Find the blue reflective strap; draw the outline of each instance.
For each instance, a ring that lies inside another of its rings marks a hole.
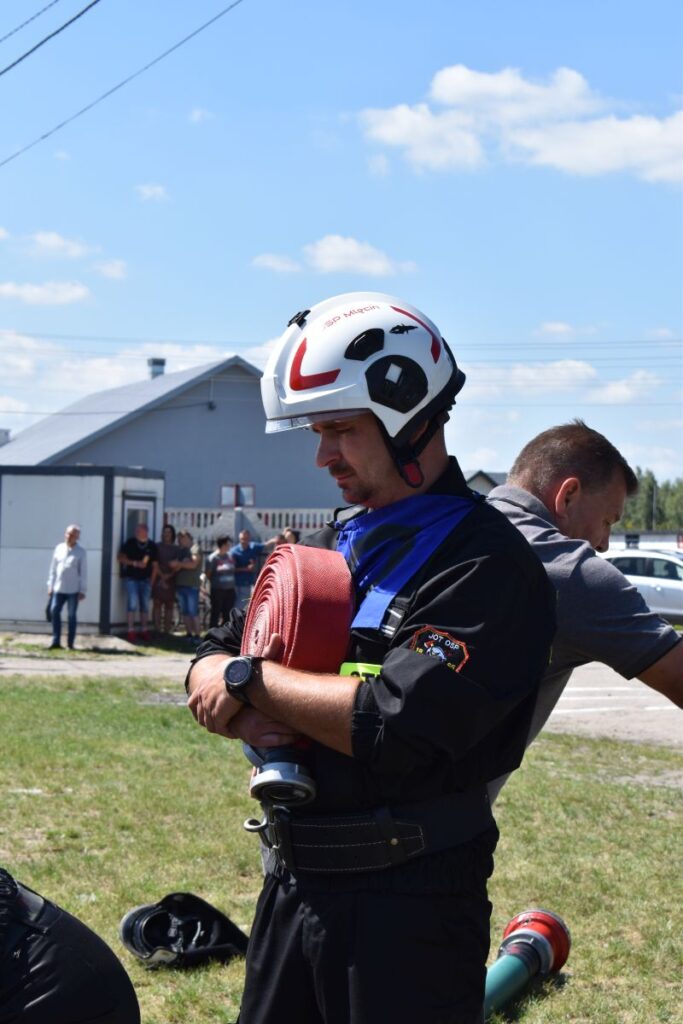
[[[340,525],[337,548],[344,556],[352,574],[361,602],[352,624],[356,628],[379,628],[391,602],[474,507],[477,501],[470,497],[424,494],[409,497],[384,508],[374,510]]]

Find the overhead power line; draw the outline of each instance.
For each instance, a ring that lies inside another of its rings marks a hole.
[[[494,400],[486,402],[468,401],[467,408],[518,409],[523,402],[524,411],[531,409],[551,408],[556,409],[562,404],[575,406],[578,412],[584,408],[616,409],[625,406],[629,408],[655,408],[659,409],[680,408],[680,403],[672,402],[623,400],[618,402],[604,402],[576,401],[572,399],[558,399],[552,402],[527,402],[522,394],[518,402],[505,402]],[[11,415],[28,416],[58,416],[62,417],[77,416],[127,415],[131,410],[107,410],[103,409],[89,410],[65,410],[1,409],[0,418]],[[172,412],[176,409],[207,406],[207,400],[197,401],[149,410],[151,412]],[[213,398],[214,403],[233,405],[237,402],[246,403],[247,399],[231,399],[227,401]]]
[[[558,359],[571,359],[574,348],[589,346],[594,352],[598,347],[606,350],[617,349],[613,357],[618,360],[620,348],[634,347],[645,349],[654,346],[673,347],[676,353],[680,348],[683,352],[683,338],[670,338],[640,339],[580,340],[576,339],[563,343],[563,349],[556,341],[534,339],[527,342],[516,339],[506,342],[493,342],[459,339],[457,343],[458,354],[464,347],[488,352],[497,348],[509,353],[511,349],[523,351],[527,349],[540,349],[548,355],[554,355]],[[193,338],[148,337],[138,335],[120,336],[85,334],[34,332],[20,329],[0,327],[0,342],[12,339],[7,336],[16,334],[28,338],[120,344],[197,345],[208,345],[214,347],[225,347],[228,343],[223,339]]]
[[[44,38],[18,58],[1,70],[0,71],[0,77],[15,67],[53,38],[59,34],[80,18],[101,0],[92,0],[89,4],[70,19]]]
[[[232,0],[234,1],[213,17],[141,68],[98,97],[93,101],[28,144],[18,150],[0,162],[0,168],[17,158],[41,142],[46,140],[60,130],[87,112],[157,64],[239,5],[244,0]]]
[[[0,44],[2,43],[25,27],[60,1],[58,0],[52,0],[47,5],[9,32],[0,38]]]

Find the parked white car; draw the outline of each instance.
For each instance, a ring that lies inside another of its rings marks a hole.
[[[622,551],[609,551],[603,556],[619,569],[638,590],[650,608],[674,624],[683,624],[683,554],[667,551],[637,549],[627,549]]]

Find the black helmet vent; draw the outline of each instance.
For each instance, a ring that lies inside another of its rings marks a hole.
[[[379,352],[384,348],[384,331],[380,328],[370,328],[355,337],[349,344],[346,349],[344,354],[347,359],[359,361],[364,361]]]
[[[426,374],[417,362],[407,357],[399,355],[391,355],[378,360],[369,367],[365,374],[370,398],[376,403],[402,413],[408,412],[421,403],[428,393],[428,382]]]

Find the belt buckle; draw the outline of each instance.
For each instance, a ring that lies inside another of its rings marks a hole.
[[[291,831],[291,816],[289,808],[281,805],[273,805],[268,810],[268,820],[271,848],[282,866],[293,872],[296,866],[293,849]]]
[[[273,851],[280,865],[293,872],[295,865],[291,834],[290,813],[289,808],[282,805],[267,805],[263,804],[264,816],[262,820],[250,818],[244,822],[245,831],[258,834],[266,847]]]

